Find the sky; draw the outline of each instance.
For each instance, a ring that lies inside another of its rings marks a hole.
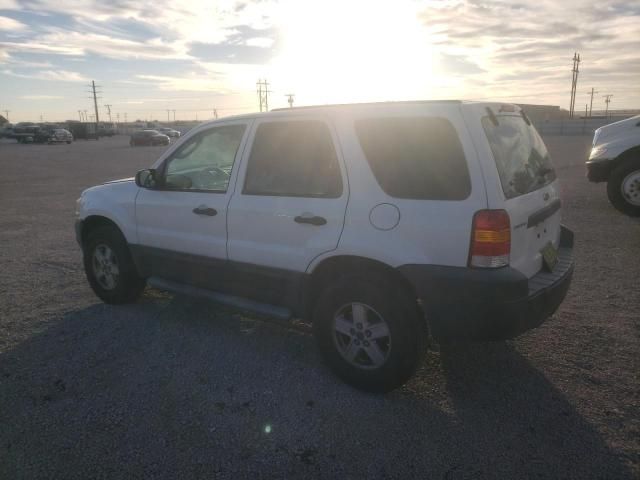
[[[604,94],[612,94],[611,109],[640,108],[640,0],[426,0],[363,1],[353,0],[197,0],[164,2],[160,0],[0,0],[0,114],[9,109],[10,121],[56,121],[79,118],[78,110],[93,110],[88,86],[93,79],[98,86],[101,119],[108,119],[107,103],[113,120],[167,119],[167,109],[180,120],[213,118],[215,108],[220,117],[258,111],[256,81],[269,80],[269,108],[287,107],[287,93],[295,94],[295,105],[426,99],[475,99],[558,105],[568,110],[573,53],[581,53],[576,110],[580,112],[589,101],[588,91],[595,87],[594,110],[604,109]]]

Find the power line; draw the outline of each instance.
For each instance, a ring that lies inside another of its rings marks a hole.
[[[106,104],[104,105],[107,109],[108,110],[109,122],[112,123],[111,112],[111,107],[114,105],[110,104]]]
[[[600,93],[597,91],[595,91],[593,87],[591,88],[590,97],[589,116],[590,118],[592,115],[592,111],[593,97],[595,93]],[[589,92],[586,93],[589,94]]]
[[[92,80],[92,82],[89,86],[92,90],[94,105],[95,113],[96,133],[96,137],[98,137],[99,112],[98,109],[96,88],[95,81]]]
[[[293,108],[293,106],[295,94],[285,94],[286,97],[288,97],[287,101],[289,105],[289,108]]]
[[[572,74],[572,84],[571,91],[570,110],[569,114],[571,119],[574,117],[577,83],[579,71],[580,55],[576,52],[574,52]]]
[[[602,97],[605,98],[606,109],[605,112],[605,117],[608,118],[608,113],[609,105],[611,101],[611,97],[613,97],[613,95],[611,94],[607,94]]]
[[[259,103],[259,111],[262,112],[264,111],[269,112],[268,103],[268,94],[272,92],[268,88],[269,84],[266,79],[262,80],[259,79],[257,83],[257,91]]]

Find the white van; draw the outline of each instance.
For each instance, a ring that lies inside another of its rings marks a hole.
[[[509,104],[450,101],[418,101],[297,108],[228,118],[199,125],[166,151],[150,169],[139,171],[135,178],[111,182],[86,190],[78,201],[77,238],[83,250],[86,275],[95,293],[108,304],[135,301],[146,285],[195,295],[284,318],[295,316],[312,320],[320,349],[328,364],[346,381],[366,390],[387,391],[404,383],[418,366],[429,339],[437,341],[454,338],[492,339],[512,337],[540,324],[558,308],[569,287],[573,269],[571,232],[562,226],[558,180],[543,142],[521,108]]]

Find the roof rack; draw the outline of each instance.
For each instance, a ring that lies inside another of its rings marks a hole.
[[[463,102],[460,100],[450,100],[447,99],[443,100],[426,100],[404,101],[393,101],[375,102],[353,103],[336,104],[316,105],[293,107],[285,107],[270,110],[273,112],[279,111],[300,110],[308,109],[327,108],[352,107],[359,106],[370,106],[396,104],[436,104],[440,103],[449,104],[458,104]]]

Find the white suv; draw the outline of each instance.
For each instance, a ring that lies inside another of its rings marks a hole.
[[[587,174],[590,181],[595,182],[607,182],[607,192],[609,200],[616,209],[630,216],[640,216],[640,115],[600,127],[595,131],[592,149],[587,164]]]
[[[78,201],[77,237],[84,253],[84,265],[89,283],[97,295],[108,304],[135,301],[147,284],[163,289],[197,295],[279,317],[296,316],[312,320],[319,347],[328,364],[346,381],[366,390],[387,391],[405,383],[418,365],[430,337],[438,341],[454,338],[492,339],[512,337],[540,324],[559,307],[571,282],[573,234],[561,225],[558,181],[543,142],[520,107],[504,104],[444,101],[343,105],[301,108],[235,117],[203,124],[187,134],[152,166],[131,178],[87,189]]]

